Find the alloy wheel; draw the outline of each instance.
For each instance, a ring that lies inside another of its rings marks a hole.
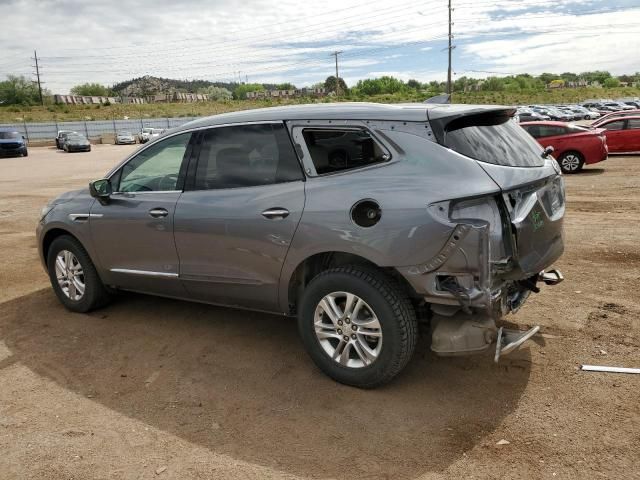
[[[346,292],[333,292],[322,298],[316,308],[314,318],[314,327],[316,336],[321,346],[327,355],[340,365],[352,368],[361,368],[371,365],[379,356],[382,345],[382,330],[381,325],[374,311],[364,300],[353,294]]]
[[[85,292],[85,281],[83,268],[76,256],[71,252],[67,250],[62,250],[56,255],[55,266],[56,277],[61,290],[65,296],[74,301],[81,300]]]
[[[561,164],[563,168],[567,171],[578,171],[580,164],[580,159],[577,155],[573,154],[568,154],[562,158]]]

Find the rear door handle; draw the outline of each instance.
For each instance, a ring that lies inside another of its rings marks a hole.
[[[265,218],[272,219],[283,219],[287,217],[290,213],[287,209],[279,207],[275,207],[277,208],[271,208],[266,210],[262,212],[262,214]]]
[[[159,218],[166,217],[169,213],[166,209],[162,208],[155,208],[148,211],[149,215],[154,218]]]

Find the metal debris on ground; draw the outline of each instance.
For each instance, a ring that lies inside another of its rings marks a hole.
[[[636,374],[640,374],[640,368],[613,367],[607,366],[583,365],[580,368],[584,371],[604,372],[611,373],[621,373]]]

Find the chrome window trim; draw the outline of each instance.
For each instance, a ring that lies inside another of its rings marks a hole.
[[[180,193],[184,190],[166,190],[162,191],[140,191],[128,192],[120,191],[112,192],[111,196],[112,195],[123,195],[134,196],[138,195],[161,194],[176,193]]]
[[[236,122],[212,125],[200,126],[174,132],[163,135],[154,140],[148,142],[127,157],[106,174],[104,178],[110,179],[117,171],[136,156],[157,143],[178,135],[188,133],[192,133],[213,128],[219,128],[233,126],[251,125],[270,124],[284,124],[286,120],[270,120],[267,121]]]
[[[179,273],[163,272],[159,272],[149,271],[130,269],[117,268],[113,268],[109,270],[114,273],[121,273],[144,276],[166,278],[179,278]]]

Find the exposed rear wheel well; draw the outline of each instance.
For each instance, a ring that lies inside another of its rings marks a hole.
[[[388,267],[381,267],[363,257],[354,254],[342,252],[325,252],[313,255],[304,260],[295,270],[289,281],[288,292],[288,296],[290,313],[295,314],[297,310],[297,306],[305,288],[311,280],[323,271],[342,266],[351,265],[362,265],[381,272],[381,274],[394,278],[401,287],[406,290],[407,294],[411,297],[417,297],[416,293],[407,281],[394,268]]]

